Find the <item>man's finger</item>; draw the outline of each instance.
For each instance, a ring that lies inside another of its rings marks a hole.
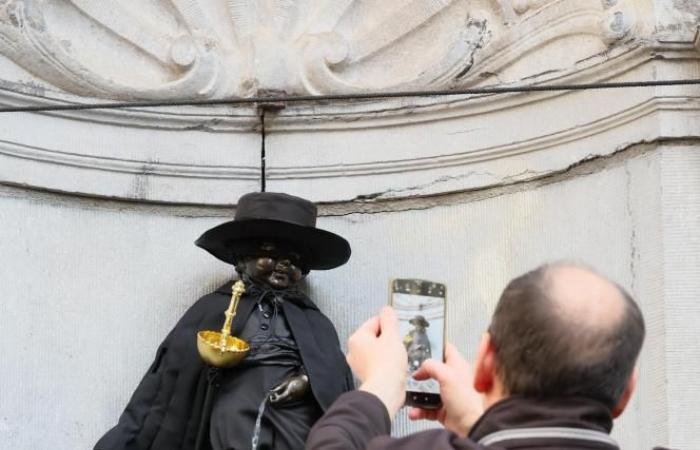
[[[380,327],[380,319],[378,316],[374,316],[364,322],[356,331],[356,333],[363,333],[370,334],[376,337],[379,333]]]
[[[356,344],[363,342],[368,339],[376,338],[379,332],[379,318],[375,316],[367,320],[361,325],[357,329],[348,339],[348,347],[350,351]]]
[[[431,378],[430,374],[428,373],[426,369],[423,368],[423,364],[419,369],[414,372],[412,376],[414,380],[421,381],[423,381]]]
[[[399,335],[398,325],[398,321],[397,317],[393,308],[389,306],[384,306],[381,311],[379,318],[381,333],[389,335]]]
[[[435,360],[429,359],[424,361],[418,370],[413,375],[413,379],[418,380],[435,379],[441,384],[450,379],[452,375],[452,370],[445,364]]]
[[[412,420],[437,420],[437,416],[438,412],[434,410],[426,410],[414,407],[409,410],[408,416]]]
[[[347,358],[349,362],[354,350],[361,346],[362,348],[364,342],[376,338],[379,331],[379,317],[372,317],[363,323],[348,339],[348,353]]]

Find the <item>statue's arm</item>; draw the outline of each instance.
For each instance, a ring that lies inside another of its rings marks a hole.
[[[341,348],[337,331],[333,323],[325,315],[321,315],[328,330],[324,334],[328,336],[332,336],[334,340],[332,344],[337,354],[337,366],[343,381],[344,392],[354,391],[356,387],[354,377],[352,371],[347,363],[346,357]]]
[[[166,370],[170,365],[179,363],[183,359],[171,353],[183,347],[182,336],[192,334],[194,340],[195,332],[189,333],[190,330],[195,330],[207,308],[208,295],[198,300],[180,319],[157,349],[154,359],[134,391],[124,410],[120,416],[116,425],[105,433],[95,446],[95,450],[122,450],[128,448],[140,448],[134,443],[149,439],[145,436],[155,435],[156,429],[151,430],[145,429],[145,425],[161,390],[169,381],[164,379]]]

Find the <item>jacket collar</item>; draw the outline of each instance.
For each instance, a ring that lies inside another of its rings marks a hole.
[[[296,289],[282,290],[267,289],[263,288],[249,281],[246,284],[246,290],[242,298],[252,298],[256,301],[267,292],[271,295],[279,296],[281,299],[290,301],[303,308],[318,310],[318,308],[315,304],[306,294],[301,291]],[[219,287],[216,291],[218,293],[231,296],[233,283],[237,280],[232,280]]]
[[[472,428],[468,436],[475,441],[479,441],[487,437],[506,430],[521,429],[562,429],[566,428],[587,430],[596,433],[609,434],[612,428],[612,416],[610,411],[603,403],[590,399],[581,397],[549,398],[527,398],[520,396],[513,396],[495,403],[486,411]]]

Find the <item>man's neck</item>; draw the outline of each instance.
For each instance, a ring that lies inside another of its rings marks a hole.
[[[488,391],[483,393],[483,403],[484,411],[490,407],[494,404],[500,401],[509,397],[503,385],[499,380],[495,379],[492,386]]]

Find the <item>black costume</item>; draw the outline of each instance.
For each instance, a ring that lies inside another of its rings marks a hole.
[[[207,389],[214,389],[214,421],[219,419],[216,399],[218,394],[229,395],[232,389],[243,395],[237,400],[242,412],[240,419],[230,425],[230,430],[236,435],[225,438],[243,442],[249,448],[253,430],[250,409],[256,410],[266,393],[261,391],[268,387],[263,378],[254,376],[256,371],[274,372],[272,378],[278,378],[294,369],[294,348],[277,364],[266,368],[264,364],[246,371],[246,364],[255,366],[255,353],[251,351],[251,361],[241,366],[219,371],[205,365],[197,352],[196,335],[199,330],[220,328],[223,313],[229,302],[232,283],[228,283],[216,291],[201,298],[189,309],[157,350],[156,358],[130,400],[117,425],[105,434],[95,446],[95,450],[158,450],[193,449],[199,432],[209,436],[208,411],[204,411]],[[314,415],[326,410],[340,394],[353,389],[352,375],[339,346],[337,334],[332,324],[305,295],[297,291],[279,291],[284,293],[284,299],[275,303],[279,314],[285,318],[298,348],[298,354],[310,381],[312,394],[321,411],[313,411],[313,404],[296,411],[291,404],[290,416],[297,414]],[[258,307],[262,291],[251,285],[241,299],[232,327],[232,334],[240,335],[254,310]],[[278,413],[271,405],[267,408],[259,449],[269,445],[284,449],[285,436],[275,436],[270,430]],[[236,387],[236,377],[239,373],[248,380]],[[204,448],[211,448],[210,440],[206,438]],[[267,377],[268,384],[276,381]],[[254,338],[251,343],[255,349],[256,343]]]
[[[268,407],[261,416],[258,449],[297,449],[302,447],[310,427],[341,393],[354,389],[352,375],[341,350],[335,328],[307,296],[293,287],[307,271],[332,269],[346,263],[351,253],[349,243],[340,236],[316,227],[317,207],[307,200],[285,194],[263,192],[246,194],[239,199],[234,220],[219,225],[205,232],[195,243],[216,257],[235,266],[240,258],[243,268],[236,266],[246,286],[230,330],[232,336],[240,336],[250,344],[250,351],[238,366],[226,369],[211,368],[204,363],[197,349],[197,332],[219,329],[231,297],[231,282],[200,299],[189,309],[157,350],[156,359],[137,388],[116,426],[106,433],[95,446],[95,450],[240,450],[252,448],[256,421],[263,406]],[[293,374],[299,396],[286,396],[276,391],[268,406],[268,393]],[[254,267],[246,269],[250,257],[257,257]]]

